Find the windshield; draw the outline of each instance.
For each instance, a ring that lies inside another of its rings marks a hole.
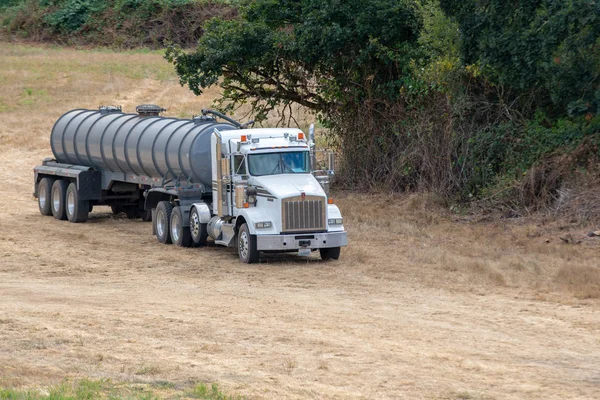
[[[309,173],[309,153],[306,151],[298,151],[296,152],[283,152],[273,153],[253,154],[248,156],[249,173],[254,176],[271,175],[290,173]]]

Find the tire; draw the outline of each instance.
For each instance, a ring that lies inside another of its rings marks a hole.
[[[239,258],[241,262],[248,264],[254,263],[259,260],[259,251],[257,250],[256,239],[256,235],[251,235],[248,227],[246,223],[245,223],[240,226],[237,237],[237,245]]]
[[[338,260],[340,256],[340,247],[334,247],[332,248],[323,248],[319,249],[321,257],[323,261],[334,260]]]
[[[127,219],[133,220],[136,219],[140,218],[140,211],[137,206],[128,206],[124,208],[124,211],[126,215]]]
[[[152,210],[150,209],[142,211],[141,212],[141,218],[143,222],[151,222],[152,220]]]
[[[66,220],[67,218],[65,203],[67,186],[68,186],[69,182],[63,179],[58,179],[53,183],[52,188],[50,199],[51,199],[51,210],[52,214],[56,219],[61,220]]]
[[[113,215],[117,215],[124,211],[123,206],[119,204],[112,204],[110,205]]]
[[[207,224],[200,222],[200,216],[195,206],[190,210],[189,224],[189,228],[193,245],[196,247],[200,246],[205,245],[208,237]]]
[[[165,244],[172,244],[170,233],[170,223],[171,215],[173,207],[171,203],[167,201],[162,201],[158,203],[156,210],[156,235],[159,242]]]
[[[79,194],[77,190],[76,183],[72,182],[68,186],[66,193],[66,206],[65,208],[68,220],[73,223],[79,223],[87,221],[89,213],[90,203],[88,200],[81,200]]]
[[[47,178],[42,178],[38,184],[38,188],[37,193],[39,210],[41,214],[47,216],[52,215],[52,205],[50,200],[53,182],[53,179],[45,177]]]
[[[190,227],[183,227],[183,215],[181,207],[177,206],[173,208],[171,213],[170,224],[170,233],[172,241],[175,245],[182,247],[191,247],[192,243],[192,239],[190,233]]]

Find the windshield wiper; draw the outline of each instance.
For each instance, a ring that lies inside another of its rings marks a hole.
[[[287,172],[286,171],[286,169],[290,171],[291,173],[295,173],[295,171],[287,164],[282,160],[283,168],[283,173]]]
[[[271,172],[269,175],[271,175],[275,174],[277,170],[282,170],[281,164],[282,162],[281,156],[279,156],[279,158],[275,167]]]

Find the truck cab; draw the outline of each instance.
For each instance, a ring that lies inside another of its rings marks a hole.
[[[340,247],[347,245],[347,236],[340,211],[326,191],[329,186],[322,185],[314,175],[310,160],[314,161],[314,143],[308,140],[302,131],[292,128],[266,128],[262,129],[245,129],[220,132],[216,129],[211,139],[211,151],[213,179],[212,196],[212,216],[208,223],[208,233],[218,245],[237,246],[240,261],[248,263],[259,261],[259,251],[272,252],[296,252],[300,255],[309,255],[312,251],[319,250],[323,259],[339,259]]]

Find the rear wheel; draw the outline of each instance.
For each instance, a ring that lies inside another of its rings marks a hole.
[[[178,246],[185,247],[190,247],[192,243],[192,239],[190,233],[190,227],[183,227],[183,215],[181,207],[177,206],[173,208],[171,213],[170,224],[170,230],[172,242]]]
[[[340,247],[334,247],[332,248],[323,248],[319,249],[322,260],[326,261],[331,260],[338,260],[340,256]]]
[[[75,184],[74,182],[69,184],[66,193],[66,212],[68,220],[73,223],[78,223],[87,221],[90,207],[89,201],[85,200],[81,200]]]
[[[141,217],[142,221],[147,222],[151,222],[152,220],[152,211],[153,210],[149,209],[141,212]]]
[[[124,208],[124,212],[125,212],[127,218],[132,220],[140,218],[140,211],[138,207],[136,206],[128,206]]]
[[[61,179],[57,179],[53,184],[50,198],[51,202],[51,210],[52,214],[56,219],[61,220],[67,220],[66,208],[65,204],[66,192],[68,184],[68,181]]]
[[[158,203],[156,210],[156,235],[159,242],[164,244],[168,244],[172,243],[170,233],[170,224],[171,214],[173,207],[171,203],[167,201],[162,201]]]
[[[189,227],[192,241],[195,246],[205,245],[208,237],[207,224],[200,222],[200,216],[196,207],[192,207],[190,212],[190,216]]]
[[[38,203],[39,209],[41,214],[47,216],[52,215],[52,210],[51,199],[50,201],[53,180],[49,178],[42,178],[38,184],[38,189],[37,193],[38,197]]]
[[[240,226],[238,233],[237,240],[238,254],[241,262],[249,264],[257,262],[259,259],[259,251],[257,250],[256,239],[256,235],[251,235],[248,227],[246,223],[245,223]]]
[[[112,204],[110,205],[112,213],[115,215],[117,215],[124,211],[123,206],[120,204]]]

